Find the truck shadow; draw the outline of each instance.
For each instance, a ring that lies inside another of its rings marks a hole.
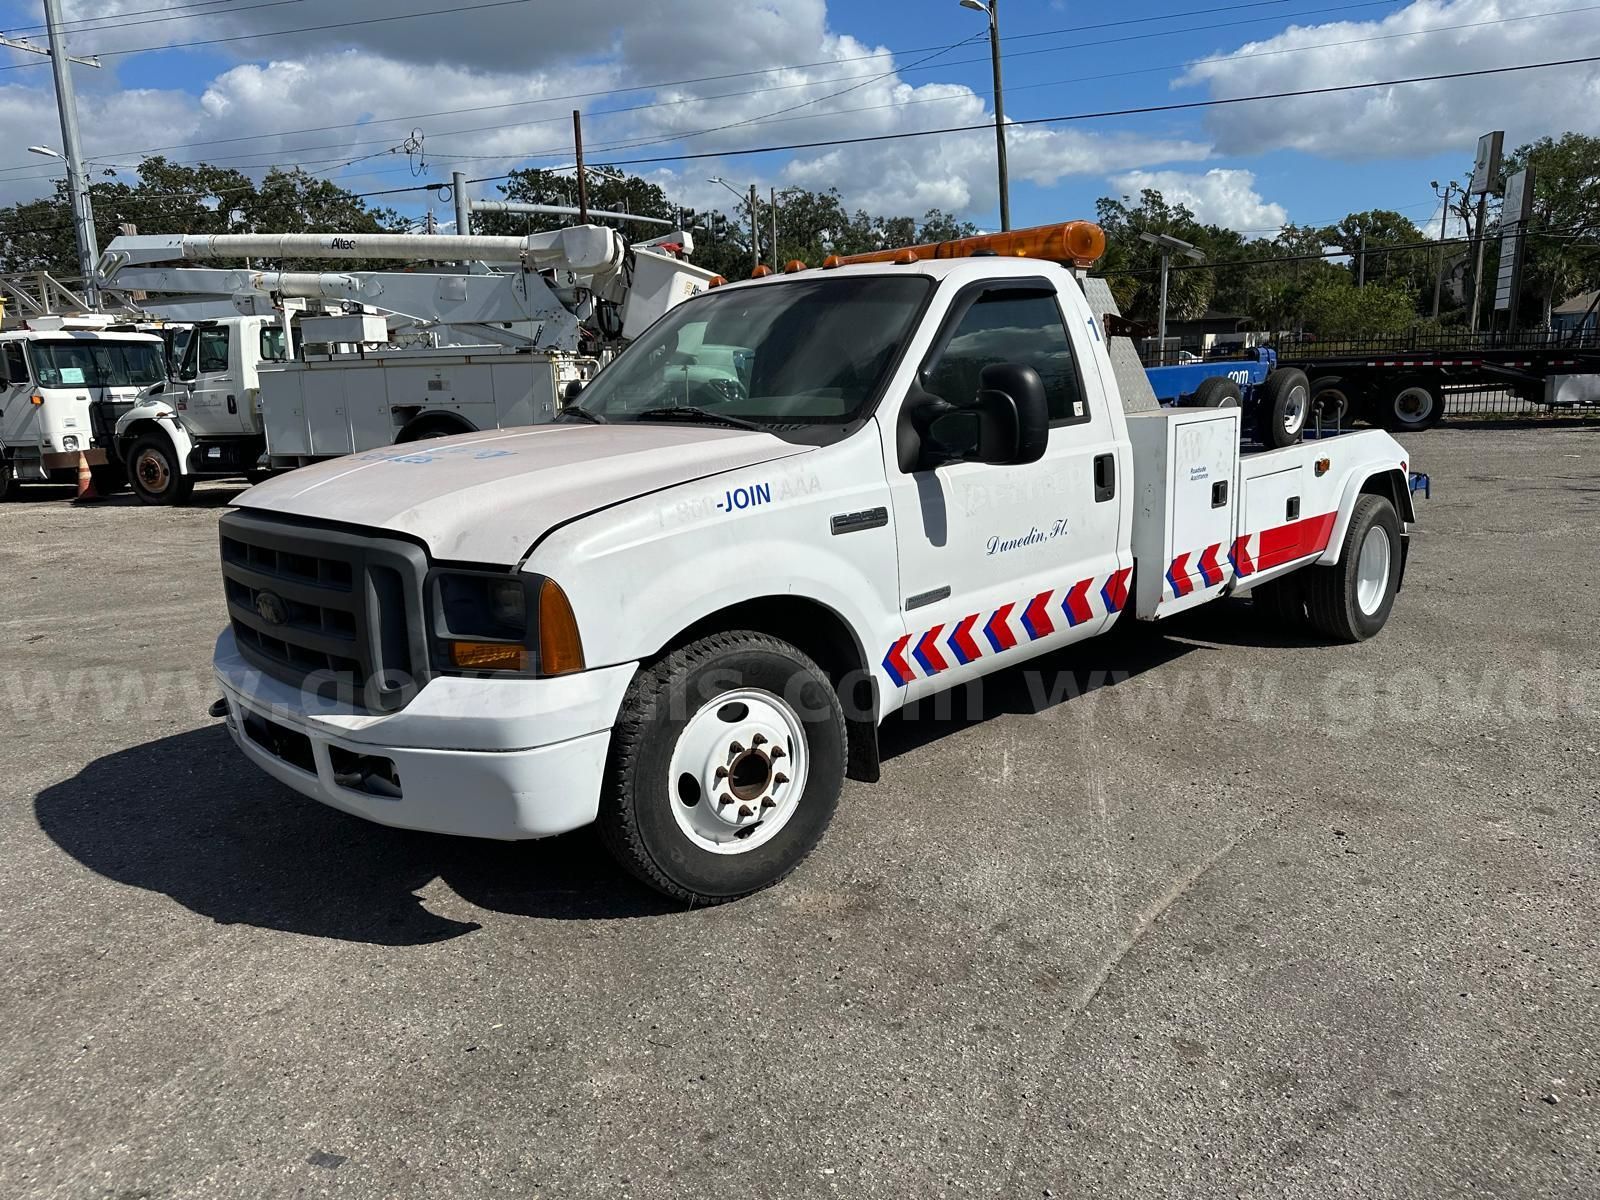
[[[220,725],[168,737],[99,758],[72,778],[40,791],[34,803],[39,826],[69,855],[100,875],[124,884],[165,894],[192,911],[216,921],[380,945],[413,945],[443,941],[475,931],[480,925],[431,913],[415,893],[438,877],[474,906],[513,915],[565,920],[625,918],[673,911],[672,905],[619,871],[590,830],[540,842],[506,843],[423,834],[375,825],[301,797],[245,764]]]

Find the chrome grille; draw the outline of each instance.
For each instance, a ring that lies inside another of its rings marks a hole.
[[[425,551],[409,542],[235,510],[220,521],[221,566],[231,625],[242,656],[271,676],[311,690],[318,696],[382,711],[402,708],[428,678],[429,666],[422,609],[422,586],[428,567]]]

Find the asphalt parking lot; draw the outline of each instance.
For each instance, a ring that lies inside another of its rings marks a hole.
[[[1393,620],[1375,641],[1351,648],[1296,644],[1259,628],[1239,601],[1118,643],[1080,647],[956,697],[949,712],[890,724],[883,783],[850,786],[820,851],[780,888],[715,910],[676,911],[621,876],[588,833],[531,845],[488,844],[382,830],[297,797],[247,766],[206,712],[210,645],[223,620],[213,526],[233,490],[211,485],[191,509],[75,508],[51,493],[0,508],[0,932],[0,1194],[8,1197],[1169,1196],[1283,1197],[1592,1196],[1600,1192],[1600,941],[1595,919],[1600,833],[1600,425],[1439,431],[1407,440],[1433,482]]]

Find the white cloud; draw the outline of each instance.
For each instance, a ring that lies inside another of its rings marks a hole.
[[[202,160],[259,173],[267,166],[297,164],[325,173],[358,156],[379,155],[337,178],[358,191],[413,183],[407,157],[383,153],[420,129],[430,179],[446,178],[454,166],[478,176],[500,174],[518,163],[552,167],[570,162],[570,109],[583,108],[587,156],[596,163],[680,152],[716,152],[761,145],[908,133],[949,126],[985,126],[992,115],[984,99],[964,85],[908,82],[903,63],[884,49],[831,29],[826,0],[755,0],[731,7],[698,0],[661,0],[619,9],[533,0],[483,12],[368,25],[210,48],[208,53],[271,54],[168,89],[116,92],[116,61],[80,84],[80,118],[88,154],[102,162],[131,163],[158,146],[174,161]],[[715,159],[642,166],[690,206],[732,206],[733,198],[704,179],[722,173],[742,184],[838,187],[850,207],[915,216],[931,207],[987,217],[996,207],[993,135],[979,130],[801,151],[785,157]],[[1211,151],[1205,140],[1103,131],[1012,126],[1008,137],[1011,177],[1047,187],[1064,178],[1203,160]],[[149,0],[113,0],[131,13],[127,27],[86,33],[75,39],[75,53],[386,16],[390,7],[375,0],[352,0],[337,7],[220,11],[204,21],[132,26]],[[48,77],[41,73],[0,92],[0,118],[8,146],[58,140]],[[49,190],[46,165],[0,149],[0,203]],[[947,57],[983,54],[973,42]],[[622,91],[675,78],[692,82]],[[762,63],[811,64],[762,70]]]
[[[1569,129],[1600,133],[1600,64],[1583,65],[1216,108],[1206,118],[1222,154],[1257,153],[1284,148],[1350,160],[1456,151],[1469,162],[1477,136],[1490,128],[1505,128],[1509,146]],[[1193,64],[1178,84],[1205,85],[1214,97],[1232,97],[1567,59],[1600,54],[1600,20],[1584,6],[1557,15],[1548,0],[1420,0],[1380,20],[1291,27],[1273,38],[1246,44],[1217,61]],[[1413,37],[1419,30],[1476,25]]]
[[[1201,223],[1220,225],[1229,229],[1267,234],[1275,232],[1288,221],[1288,213],[1281,204],[1267,202],[1255,189],[1255,174],[1247,170],[1215,168],[1201,174],[1172,171],[1130,171],[1110,178],[1111,184],[1123,194],[1133,196],[1147,188],[1158,190],[1169,203],[1180,203],[1190,208]]]

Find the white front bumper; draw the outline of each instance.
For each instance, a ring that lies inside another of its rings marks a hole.
[[[543,680],[438,678],[427,683],[405,709],[388,715],[308,700],[299,689],[262,673],[241,657],[230,630],[219,637],[214,656],[214,671],[228,703],[228,730],[247,757],[290,788],[329,805],[382,824],[441,833],[501,839],[528,839],[563,833],[595,821],[612,725],[637,664],[626,664]],[[341,782],[332,758],[335,750],[392,761],[402,795],[394,798]],[[298,765],[245,732],[247,714],[270,723],[308,754]]]

